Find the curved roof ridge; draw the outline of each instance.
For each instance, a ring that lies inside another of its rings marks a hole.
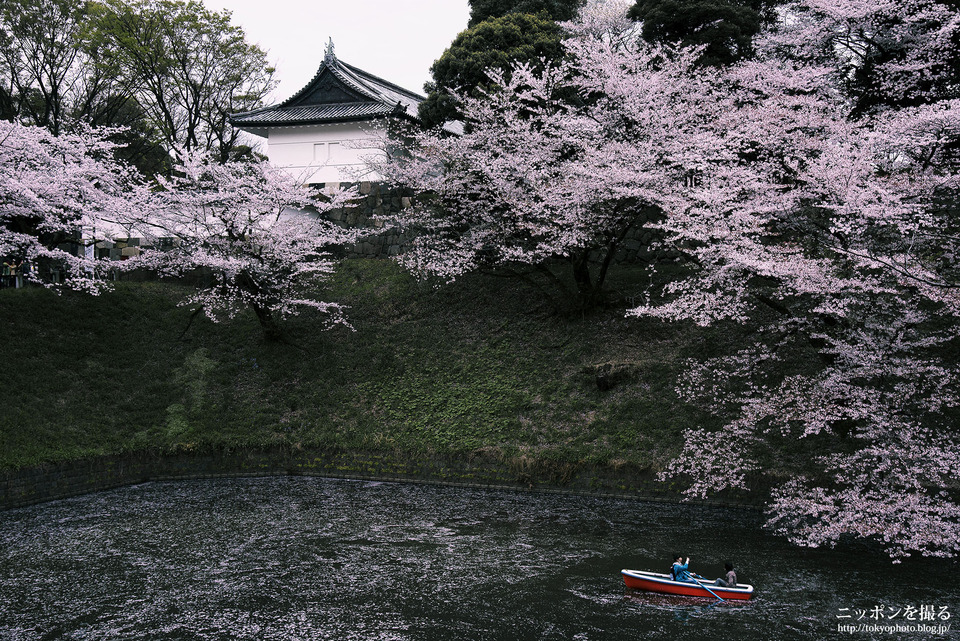
[[[382,102],[385,96],[373,88],[362,82],[352,74],[346,72],[350,70],[343,69],[343,65],[334,56],[330,65],[326,60],[322,63],[321,67],[326,66],[330,73],[331,73],[357,91],[371,99]]]
[[[405,94],[412,99],[422,101],[426,99],[425,96],[414,91],[407,89],[345,62],[337,60],[340,66],[369,79],[375,82],[386,86],[395,91]]]
[[[299,90],[287,99],[275,105],[276,109],[290,106],[298,100],[308,95],[313,87],[325,70],[330,71],[339,79],[370,99],[385,101],[395,104],[397,100],[390,93],[398,94],[407,101],[423,102],[426,97],[340,60],[331,50],[324,58],[313,77]]]
[[[325,59],[311,79],[301,89],[285,100],[275,105],[276,108],[284,108],[292,105],[299,100],[309,95],[325,70],[329,71],[342,81],[347,82],[351,87],[356,89],[369,98],[376,100],[379,96],[371,94],[369,90],[364,88],[355,87],[356,83],[343,78],[341,74],[334,72],[333,66],[329,65],[327,60]]]
[[[298,91],[284,101],[245,112],[231,114],[231,123],[257,135],[266,135],[266,127],[329,122],[366,120],[391,116],[418,120],[418,106],[424,101],[425,97],[340,60],[333,54],[332,42],[328,47],[323,60],[311,80]],[[329,78],[334,86],[340,85],[339,96],[331,100],[322,100],[315,104],[311,97],[318,92],[325,93],[330,87],[322,78],[327,78],[326,71],[330,74]]]

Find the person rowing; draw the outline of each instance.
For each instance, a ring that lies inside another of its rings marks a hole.
[[[673,580],[686,582],[697,583],[689,571],[689,558],[688,556],[684,562],[684,557],[676,553],[674,562],[671,569],[671,573]]]
[[[720,601],[725,600],[699,580],[705,578],[697,574],[689,571],[689,556],[684,560],[681,554],[677,554],[674,561],[671,571],[674,581],[681,582],[687,582],[697,584]]]

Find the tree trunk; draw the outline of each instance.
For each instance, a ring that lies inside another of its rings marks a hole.
[[[285,338],[283,333],[273,314],[269,308],[253,305],[253,309],[257,317],[262,330],[263,330],[265,339],[272,342],[283,342]]]
[[[254,311],[267,341],[283,341],[284,337],[280,327],[272,311],[269,307],[252,302],[250,305]],[[244,291],[252,295],[253,300],[256,300],[258,295],[261,294],[261,288],[254,278],[248,272],[242,271],[235,276],[235,284]]]
[[[573,274],[580,300],[581,306],[585,308],[592,306],[595,302],[597,291],[590,274],[589,257],[589,252],[585,251],[582,255],[573,259]]]

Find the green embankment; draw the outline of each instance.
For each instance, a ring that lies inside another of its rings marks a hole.
[[[354,329],[323,330],[322,318],[310,311],[285,322],[290,344],[265,343],[252,313],[218,325],[199,316],[184,334],[191,312],[175,305],[188,290],[172,283],[118,283],[115,291],[98,297],[69,293],[58,296],[44,289],[0,290],[0,351],[4,377],[0,394],[0,470],[99,455],[147,451],[174,452],[273,447],[334,448],[367,452],[391,452],[402,457],[483,452],[490,455],[633,466],[654,471],[680,450],[682,429],[712,420],[679,401],[673,389],[684,358],[711,352],[721,338],[698,329],[624,317],[625,302],[576,317],[551,312],[533,290],[516,281],[475,275],[439,289],[418,282],[388,261],[354,260],[343,263],[324,298],[345,303]],[[613,275],[611,287],[623,300],[641,293],[639,272],[625,267]]]

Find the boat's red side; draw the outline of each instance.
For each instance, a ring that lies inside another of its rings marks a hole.
[[[725,599],[747,600],[753,596],[752,586],[743,586],[739,589],[728,589],[712,585],[708,585],[710,592],[699,584],[673,581],[664,575],[659,576],[652,573],[641,573],[637,571],[623,570],[622,575],[626,585],[629,588],[675,595],[699,597],[716,598],[710,591]]]

